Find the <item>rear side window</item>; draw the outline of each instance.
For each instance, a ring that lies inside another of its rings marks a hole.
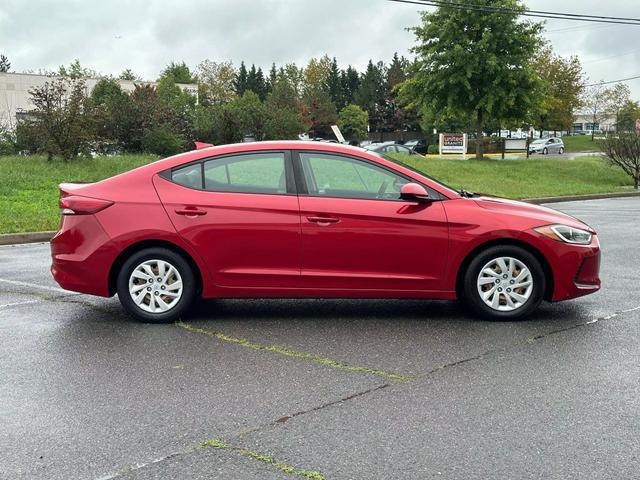
[[[200,163],[196,163],[172,171],[171,176],[172,181],[183,186],[196,189],[202,189],[202,167]]]
[[[280,152],[268,152],[238,155],[209,160],[204,163],[204,181],[205,189],[209,191],[266,194],[287,194],[284,153]]]

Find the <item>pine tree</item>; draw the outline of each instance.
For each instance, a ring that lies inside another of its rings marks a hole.
[[[267,94],[267,83],[265,80],[263,72],[259,67],[256,73],[255,80],[254,92],[257,94],[261,101],[265,101]]]
[[[355,98],[360,82],[359,74],[350,64],[346,70],[341,71],[340,77],[341,91],[341,103],[346,105],[355,103]]]
[[[235,92],[238,96],[242,96],[247,89],[248,80],[248,76],[246,67],[243,60],[240,65],[236,79],[234,83]]]
[[[272,91],[277,79],[277,69],[275,63],[275,62],[273,62],[269,73],[269,77],[267,81],[267,94]]]
[[[326,89],[332,102],[336,105],[337,109],[340,110],[344,107],[343,100],[341,93],[340,70],[339,70],[336,58],[334,57],[330,66],[326,82]]]
[[[369,60],[366,71],[362,76],[359,88],[356,93],[356,103],[368,112],[372,131],[378,131],[382,123],[382,111],[385,105],[385,86],[384,65],[381,61],[374,65],[371,59]]]
[[[4,54],[0,54],[0,72],[4,73],[9,71],[11,67],[11,64],[8,59]]]

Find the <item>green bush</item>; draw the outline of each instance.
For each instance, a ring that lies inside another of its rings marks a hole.
[[[17,153],[17,144],[15,134],[11,131],[7,129],[0,128],[0,156],[4,156],[11,155]]]
[[[437,144],[431,144],[429,145],[428,146],[427,153],[430,154],[439,154],[439,145]]]
[[[170,156],[182,152],[184,149],[184,139],[176,133],[172,132],[170,128],[166,126],[159,126],[145,132],[142,139],[142,146],[145,152],[156,154],[162,156]]]

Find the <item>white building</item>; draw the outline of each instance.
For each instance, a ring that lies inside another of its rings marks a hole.
[[[15,126],[17,114],[27,112],[33,108],[29,91],[35,87],[40,87],[53,78],[60,78],[37,74],[15,73],[0,73],[0,126],[10,127]],[[152,85],[156,85],[156,82],[140,81],[117,80],[123,90],[129,92],[133,91],[136,84]],[[180,88],[197,96],[197,84],[177,84]],[[86,78],[85,80],[87,91],[88,95],[100,79],[98,78]]]
[[[584,112],[576,114],[570,133],[577,134],[595,131],[596,132],[613,132],[616,128],[616,116],[609,114],[600,114],[595,123],[593,120],[593,114],[585,113]]]

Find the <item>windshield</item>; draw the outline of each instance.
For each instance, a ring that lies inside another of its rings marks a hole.
[[[534,141],[530,144],[542,144],[547,142],[549,140],[547,139],[539,139]]]

